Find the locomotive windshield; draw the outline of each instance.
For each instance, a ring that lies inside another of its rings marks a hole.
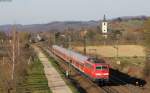
[[[97,70],[101,70],[108,69],[108,67],[106,66],[97,66],[96,68]]]

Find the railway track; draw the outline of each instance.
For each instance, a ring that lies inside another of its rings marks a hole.
[[[111,81],[119,84],[121,83],[121,87],[118,87],[120,91],[124,91],[126,93],[142,93],[142,90],[138,87],[134,85],[130,84],[127,82],[115,76],[111,75]]]
[[[113,88],[107,87],[109,86],[105,86],[101,88],[107,93],[120,93],[118,91]]]
[[[72,66],[70,78],[68,80],[74,84],[79,90],[81,93],[119,93],[117,90],[108,86],[107,86],[99,87],[101,86],[93,82],[88,78],[87,78],[84,76],[79,73],[81,72],[79,72],[74,68]],[[49,56],[54,58],[58,63],[61,68],[66,70],[67,67],[68,69],[68,64],[65,63],[64,60],[63,60],[52,54],[52,53],[49,48],[43,48],[41,47],[44,51],[48,53]]]

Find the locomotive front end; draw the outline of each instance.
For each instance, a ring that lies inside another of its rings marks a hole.
[[[109,81],[109,66],[106,64],[95,64],[95,77],[97,80],[108,81]]]
[[[92,76],[94,81],[109,81],[109,65],[107,63],[106,64],[104,60],[100,59],[93,58],[89,58],[88,61],[91,61],[89,62],[93,63],[93,69]]]

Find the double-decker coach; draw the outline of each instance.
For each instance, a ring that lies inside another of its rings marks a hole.
[[[74,67],[80,71],[85,75],[87,76],[94,81],[108,81],[109,79],[109,65],[105,63],[105,61],[101,59],[92,58],[87,56],[85,56],[79,53],[72,51],[68,49],[66,49],[62,47],[55,45],[53,45],[52,48],[53,48],[53,52],[54,54],[67,62],[71,62],[68,64],[70,64]]]

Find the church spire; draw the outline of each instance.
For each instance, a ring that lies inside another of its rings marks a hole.
[[[106,17],[104,13],[104,17],[103,21],[106,21]]]

